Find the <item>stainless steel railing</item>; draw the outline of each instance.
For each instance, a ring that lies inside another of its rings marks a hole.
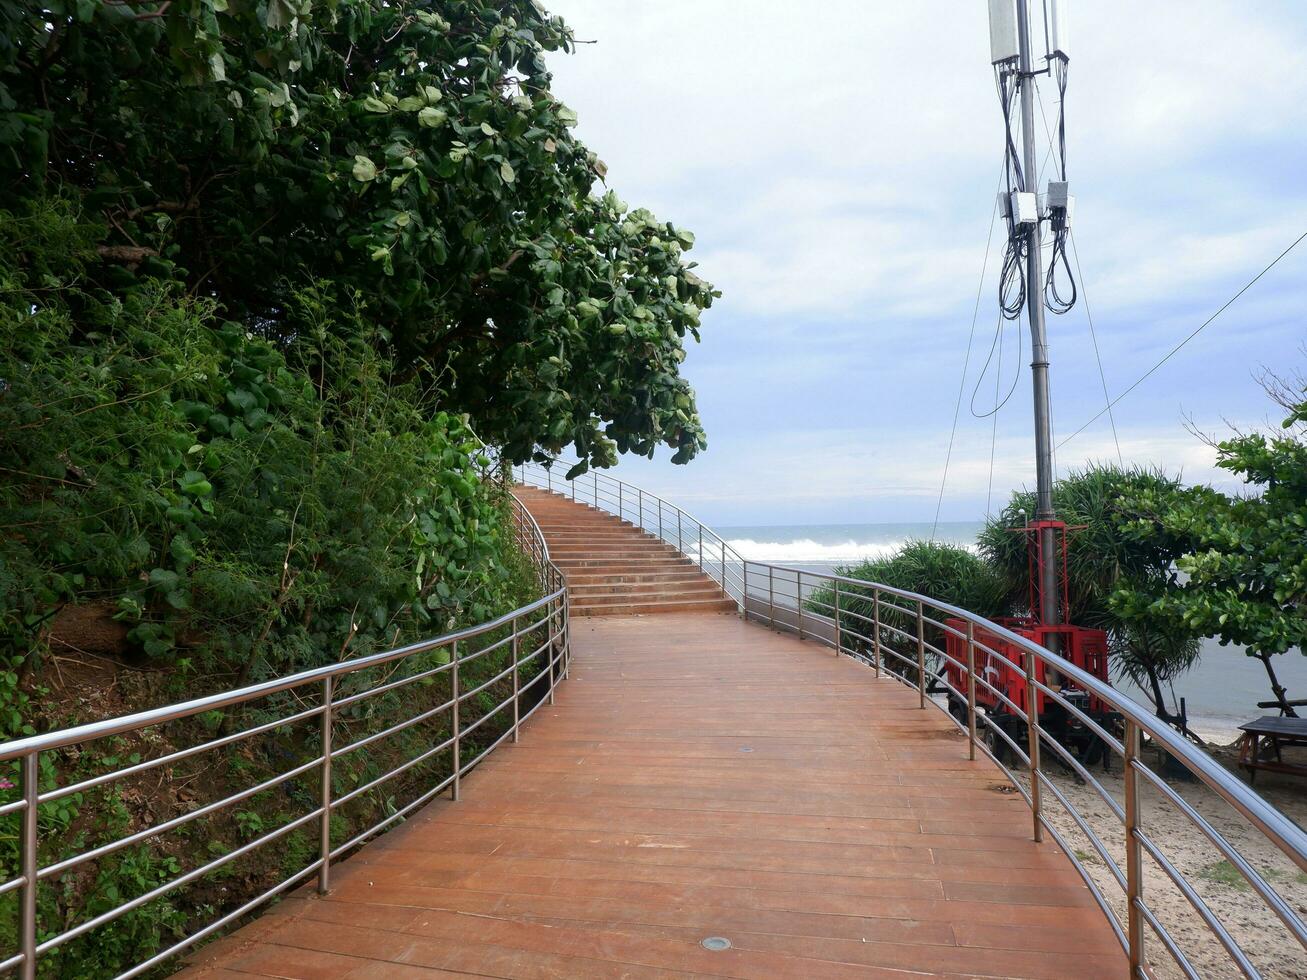
[[[567,596],[562,577],[532,516],[514,499],[512,532],[538,576],[541,598],[490,621],[410,645],[167,706],[0,744],[0,762],[21,761],[21,798],[0,806],[0,816],[19,815],[20,874],[0,884],[0,897],[15,892],[18,903],[17,951],[0,961],[0,973],[18,969],[25,980],[34,979],[40,960],[66,944],[302,829],[317,827],[317,857],[258,895],[118,975],[123,979],[140,975],[235,922],[283,892],[315,875],[319,892],[329,889],[332,863],[444,791],[459,799],[462,777],[507,739],[517,742],[521,725],[542,703],[553,703],[556,684],[568,674],[570,651]],[[71,797],[275,731],[284,731],[306,723],[317,725],[315,756],[281,773],[155,825],[48,863],[41,863],[41,811]],[[62,876],[114,854],[178,830],[299,778],[317,773],[317,806],[249,842],[60,931],[38,937],[38,890],[59,887]],[[42,789],[42,762],[67,749],[82,751],[113,736],[146,733],[180,720],[263,701],[279,693],[292,710],[249,727],[65,785]],[[343,842],[333,843],[331,820],[349,802],[379,789],[399,775],[446,757],[450,773],[414,798]],[[344,792],[333,783],[333,763],[385,739],[443,717],[449,734],[414,757]],[[344,745],[333,737],[343,718],[377,696],[415,684],[435,685],[438,678],[450,693],[440,703]],[[467,685],[467,667],[489,656],[488,665],[507,664],[474,686]],[[503,713],[503,732],[488,743],[482,726]],[[480,716],[473,722],[462,709],[476,698]],[[382,667],[388,671],[379,683],[369,681],[365,672]],[[433,654],[407,674],[395,675],[425,654]],[[495,705],[486,708],[483,694],[503,694]],[[362,681],[359,689],[346,692],[349,681]]]
[[[1181,973],[1193,979],[1205,974],[1189,958],[1194,955],[1148,904],[1144,885],[1151,868],[1176,888],[1218,945],[1223,968],[1253,978],[1264,975],[1196,886],[1164,852],[1165,827],[1149,824],[1144,787],[1181,814],[1237,873],[1284,929],[1285,940],[1307,951],[1307,927],[1299,911],[1241,849],[1165,779],[1161,768],[1170,758],[1301,872],[1307,872],[1307,833],[1204,752],[1197,749],[1139,703],[1029,639],[969,611],[912,592],[833,573],[745,559],[719,535],[671,503],[606,474],[588,472],[568,482],[538,462],[514,468],[518,479],[611,512],[678,546],[735,599],[744,618],[817,641],[917,690],[921,708],[931,705],[945,712],[965,735],[970,760],[980,751],[999,767],[1031,809],[1033,839],[1050,836],[1069,858],[1110,924],[1128,958],[1132,977],[1148,977],[1147,938],[1154,935]],[[1123,789],[1120,801],[1050,729],[1037,712],[1041,693],[1087,728],[1122,765]],[[1056,804],[1093,850],[1121,894],[1106,893],[1056,822],[1049,802]],[[1083,781],[1105,806],[1116,833],[1077,808],[1059,772],[1062,767]],[[1048,682],[1049,670],[1110,709],[1115,721],[1107,726]],[[995,657],[1025,680],[1027,712],[990,682]],[[1015,738],[977,703],[977,688],[987,691],[1023,729]],[[966,659],[956,658],[930,636],[960,640]],[[1104,837],[1120,835],[1125,861],[1118,861]],[[961,688],[948,682],[949,664],[964,678]],[[1058,768],[1049,768],[1040,751],[1047,748]],[[1021,768],[1014,770],[1002,761],[1010,752]],[[965,711],[962,719],[949,713],[948,702]],[[1150,766],[1144,740],[1160,762]],[[1002,647],[1018,651],[1014,661]]]
[[[661,497],[599,471],[591,470],[570,481],[566,480],[552,467],[536,462],[529,462],[512,467],[512,472],[519,483],[537,486],[608,512],[658,537],[695,561],[701,569],[721,585],[723,593],[742,604],[747,582],[742,574],[743,560],[737,551],[715,531],[687,512]],[[565,472],[571,464],[559,459],[554,465]]]

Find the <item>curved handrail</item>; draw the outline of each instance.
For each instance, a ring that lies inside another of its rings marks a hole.
[[[565,581],[532,514],[514,497],[511,532],[536,571],[543,596],[489,621],[393,649],[170,705],[0,743],[0,763],[21,760],[21,799],[0,805],[0,815],[19,814],[20,874],[0,884],[0,895],[18,891],[19,923],[16,952],[0,961],[0,973],[18,968],[25,980],[34,978],[40,956],[300,829],[318,824],[320,838],[317,858],[251,900],[119,975],[123,978],[138,976],[245,916],[274,897],[316,874],[320,892],[328,889],[332,862],[447,789],[458,800],[462,777],[508,738],[517,741],[520,725],[545,701],[552,703],[556,684],[567,676],[570,659],[569,611]],[[319,754],[278,775],[155,825],[43,865],[40,861],[39,807],[60,799],[304,721],[318,723]],[[36,927],[37,893],[42,883],[76,867],[225,810],[260,793],[315,772],[320,775],[319,806],[256,839],[39,942]],[[43,792],[40,788],[41,762],[49,753],[247,703],[287,691],[302,692],[312,706],[298,710],[241,730]],[[340,845],[331,840],[331,816],[340,806],[443,753],[450,753],[452,772],[413,800]],[[333,796],[332,763],[346,754],[441,715],[450,723],[450,737],[341,796]],[[341,708],[418,681],[430,681],[439,675],[448,679],[449,699],[344,746],[333,745],[333,725]],[[438,650],[449,651],[442,661],[395,680],[388,679],[337,699],[337,684],[346,677]],[[480,725],[512,706],[512,723],[488,745],[465,759],[464,742]],[[461,725],[460,706],[512,676],[512,691],[475,721]],[[498,651],[508,665],[480,685],[464,690],[460,685],[460,668]],[[522,714],[522,697],[540,695],[536,704]],[[542,636],[544,641],[530,651],[522,650],[524,638],[529,646]],[[523,684],[524,668],[537,671]]]
[[[739,552],[715,531],[688,512],[664,498],[598,470],[590,470],[571,481],[553,475],[553,465],[572,466],[576,464],[559,458],[550,465],[532,461],[514,466],[518,482],[554,491],[555,486],[571,486],[571,498],[600,507],[652,533],[697,560],[701,568],[720,583],[726,595],[740,603],[744,597],[743,584],[738,575],[733,582],[730,572],[745,562]],[[577,494],[578,481],[588,485],[590,489]],[[685,550],[688,542],[696,545],[692,553]],[[717,562],[708,561],[708,557],[717,557]],[[673,527],[679,532],[675,535],[671,534]]]
[[[1132,975],[1145,976],[1144,928],[1150,928],[1185,975],[1198,975],[1182,948],[1146,902],[1143,892],[1143,859],[1146,854],[1193,907],[1236,969],[1249,978],[1262,975],[1203,899],[1143,830],[1140,809],[1142,780],[1159,792],[1230,862],[1300,944],[1307,948],[1307,926],[1297,911],[1231,842],[1141,759],[1144,736],[1218,796],[1300,869],[1307,872],[1307,833],[1211,757],[1196,748],[1139,703],[1069,661],[1008,628],[956,606],[914,592],[853,577],[744,558],[722,538],[672,503],[605,474],[589,472],[572,481],[555,479],[549,466],[531,462],[517,468],[520,480],[608,510],[626,519],[632,494],[678,517],[678,532],[688,518],[713,544],[714,555],[678,548],[719,581],[746,617],[825,643],[918,690],[922,708],[929,702],[945,712],[967,736],[972,760],[978,748],[1004,772],[1032,808],[1034,839],[1051,834],[1080,874],[1130,958]],[[996,690],[976,667],[975,653],[1003,657],[1027,685],[1026,703],[1038,708],[1040,693],[1074,716],[1124,761],[1124,807],[1041,723],[1038,711],[1027,712]],[[1039,746],[1048,745],[1107,802],[1125,837],[1125,870],[1119,866],[1092,827],[1041,764]],[[1124,893],[1127,920],[1123,925],[1085,865],[1043,812],[1043,790],[1048,789],[1091,843]],[[1040,680],[1043,665],[1110,707],[1125,730],[1120,740],[1069,699]],[[976,685],[995,693],[1024,728],[1025,751],[984,712],[977,709]],[[1013,750],[1026,769],[1022,782],[976,734],[980,723]],[[966,643],[968,663],[962,663],[925,639],[925,623]],[[933,673],[926,668],[927,653],[959,669],[966,691],[952,687],[942,666]],[[956,705],[965,705],[965,725],[930,696],[937,681]],[[916,634],[882,622],[882,612],[916,621]],[[849,599],[872,601],[872,619],[846,608]],[[1020,651],[1019,664],[994,648],[1005,644]],[[897,671],[887,665],[888,656],[904,665]],[[976,637],[978,629],[991,639],[992,647]],[[637,522],[652,531],[642,509]],[[962,631],[947,624],[945,618],[962,622]],[[661,525],[657,535],[675,544]],[[894,648],[906,645],[915,658]]]

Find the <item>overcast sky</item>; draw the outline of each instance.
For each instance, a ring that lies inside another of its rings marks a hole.
[[[544,0],[589,43],[551,60],[556,92],[579,114],[581,138],[609,164],[608,183],[623,199],[695,232],[698,271],[724,291],[682,368],[696,389],[711,448],[687,467],[628,460],[617,473],[720,525],[931,520],[934,514],[982,267],[1001,158],[1002,128],[989,59],[986,4],[978,0],[810,0]],[[1055,429],[1067,436],[1105,405],[1083,302],[1093,312],[1108,390],[1121,392],[1307,229],[1307,7],[1299,0],[1072,1],[1072,55],[1066,111],[1069,176],[1076,199],[1075,236],[1085,280],[1080,305],[1064,317],[1049,316]],[[1264,366],[1301,370],[1307,333],[1306,242],[1114,410],[1125,460],[1158,464],[1195,481],[1219,481],[1208,450],[1183,428],[1187,417],[1209,432],[1266,421],[1272,407],[1252,376]],[[944,520],[980,519],[991,489],[995,509],[1013,487],[1034,483],[1028,335],[1016,379],[1016,326],[1004,335],[1001,388],[1017,387],[996,422],[971,416],[970,396],[995,333],[997,235],[990,257],[943,507]],[[1059,450],[1059,470],[1117,456],[1106,416]],[[974,397],[982,414],[996,403],[993,366]],[[1048,82],[1041,89],[1050,124],[1057,105]]]

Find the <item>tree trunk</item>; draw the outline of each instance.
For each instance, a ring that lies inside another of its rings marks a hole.
[[[1155,668],[1150,663],[1146,668],[1152,692],[1156,714],[1159,718],[1168,723],[1172,722],[1172,717],[1165,705],[1165,698],[1160,685],[1160,679]]]
[[[1283,715],[1287,717],[1298,717],[1292,706],[1288,703],[1287,694],[1287,689],[1280,685],[1271,661],[1272,654],[1266,653],[1252,654],[1262,661],[1268,676],[1272,691]]]

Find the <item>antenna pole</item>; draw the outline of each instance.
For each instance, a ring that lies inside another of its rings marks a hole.
[[[1036,522],[1055,520],[1053,503],[1053,459],[1048,348],[1045,320],[1041,242],[1042,225],[1038,219],[1029,225],[1026,274],[1028,311],[1032,342],[1032,368],[1037,478]],[[1019,76],[1024,168],[1029,190],[1038,193],[1038,164],[1035,141],[1034,99],[1035,95],[1030,39],[1029,0],[1016,0],[1019,55]],[[1039,552],[1043,559],[1040,565],[1040,620],[1043,625],[1057,625],[1060,612],[1056,531],[1053,527],[1039,527]]]

